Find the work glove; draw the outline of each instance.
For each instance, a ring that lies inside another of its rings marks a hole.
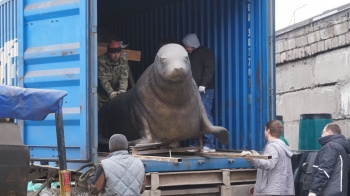
[[[205,93],[205,87],[203,86],[199,86],[199,90],[200,94],[201,92]]]
[[[260,155],[257,151],[253,150],[249,150],[251,151],[243,151],[240,153],[242,156],[251,155]],[[251,159],[253,158],[248,158],[247,156],[246,160],[249,161],[253,160]]]
[[[127,92],[124,90],[121,90],[117,91],[113,91],[110,95],[110,99],[112,99],[121,94]]]
[[[118,95],[122,94],[126,92],[125,90],[119,90],[118,92],[117,90],[117,95]]]
[[[110,93],[110,99],[111,99],[115,98],[118,94],[118,92],[116,91],[112,91],[114,92]]]
[[[240,154],[243,156],[249,155],[253,155],[252,152],[248,151],[242,151]]]
[[[253,150],[250,150],[250,152],[254,155],[260,155],[257,151]]]
[[[243,156],[249,155],[253,155],[252,152],[248,151],[242,151],[240,154]],[[249,158],[246,158],[247,161],[251,161],[253,159]]]
[[[316,194],[311,192],[307,195],[310,196],[316,196]]]

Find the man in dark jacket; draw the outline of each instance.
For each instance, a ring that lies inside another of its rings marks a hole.
[[[312,181],[309,196],[323,195],[326,196],[346,196],[348,189],[348,182],[349,160],[349,156],[348,154],[350,151],[349,145],[345,137],[341,134],[341,130],[338,125],[333,123],[328,123],[324,128],[321,137],[317,140],[322,146],[315,160],[314,167],[312,175]]]
[[[213,125],[213,118],[211,112],[212,108],[212,104],[214,97],[214,56],[213,52],[209,49],[203,46],[201,46],[198,38],[196,34],[189,34],[184,37],[182,41],[186,50],[189,54],[190,59],[192,76],[196,83],[198,87],[203,105],[206,111],[208,118]],[[214,137],[212,134],[204,134],[204,152],[215,152]],[[195,139],[194,146],[197,142]]]

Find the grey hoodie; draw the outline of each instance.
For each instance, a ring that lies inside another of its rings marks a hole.
[[[259,159],[254,159],[250,161],[252,165],[258,168],[256,179],[255,190],[254,195],[295,195],[293,173],[292,169],[291,158],[293,154],[289,147],[285,145],[283,141],[279,139],[276,139],[268,142],[263,151],[263,155],[270,155],[273,157],[267,160]]]
[[[186,45],[188,47],[198,48],[200,45],[199,39],[198,39],[197,35],[193,33],[194,34],[189,34],[184,37],[182,41],[184,45]]]

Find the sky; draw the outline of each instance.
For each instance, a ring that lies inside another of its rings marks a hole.
[[[325,11],[344,5],[350,3],[350,0],[275,0],[275,21],[276,25],[274,29],[279,30],[295,23],[297,23],[320,14]]]
[[[275,21],[276,25],[275,30],[279,30],[293,24],[315,16],[320,14],[325,11],[350,3],[350,0],[275,0]]]

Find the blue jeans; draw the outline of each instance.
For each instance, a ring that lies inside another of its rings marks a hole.
[[[213,100],[214,98],[214,89],[205,89],[205,93],[200,92],[201,99],[206,112],[209,120],[212,124],[214,124],[213,119],[212,112],[211,114]],[[203,136],[203,140],[204,146],[206,146],[212,149],[216,148],[215,147],[214,142],[214,136],[211,134],[204,134]],[[193,139],[192,143],[194,147],[195,146],[198,146],[198,142],[197,139]]]

